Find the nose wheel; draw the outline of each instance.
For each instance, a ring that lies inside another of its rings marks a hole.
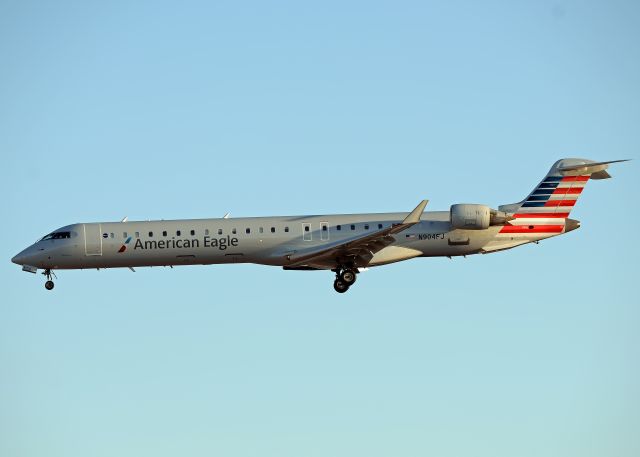
[[[334,270],[336,274],[336,278],[334,282],[334,290],[339,293],[344,293],[355,283],[356,279],[357,269],[348,268],[344,269],[340,269]]]
[[[45,283],[45,288],[48,290],[52,290],[54,287],[54,283],[52,279],[53,278],[57,278],[54,272],[50,269],[45,269],[45,270],[42,274],[46,276],[47,280]]]

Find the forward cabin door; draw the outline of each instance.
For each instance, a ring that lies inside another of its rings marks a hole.
[[[86,256],[102,256],[102,235],[101,224],[84,224],[85,252]]]

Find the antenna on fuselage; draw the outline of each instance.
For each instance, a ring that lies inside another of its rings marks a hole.
[[[127,222],[128,218],[128,216],[125,216],[121,221],[121,223]]]
[[[223,219],[228,219],[230,215],[230,212],[227,212],[223,217]]]

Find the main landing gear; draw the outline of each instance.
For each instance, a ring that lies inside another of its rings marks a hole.
[[[336,292],[340,293],[344,293],[348,290],[350,286],[354,284],[357,278],[356,275],[358,270],[354,268],[347,268],[345,269],[339,269],[333,270],[336,274],[336,278],[334,282],[334,288]]]
[[[54,283],[52,279],[53,278],[57,278],[51,269],[45,269],[43,273],[42,274],[46,276],[47,280],[45,283],[45,288],[48,290],[52,290],[54,287]]]

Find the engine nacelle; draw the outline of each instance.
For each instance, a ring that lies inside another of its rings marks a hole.
[[[456,229],[479,230],[487,229],[491,224],[491,210],[487,205],[473,204],[455,204],[450,207],[450,219],[452,227]]]

